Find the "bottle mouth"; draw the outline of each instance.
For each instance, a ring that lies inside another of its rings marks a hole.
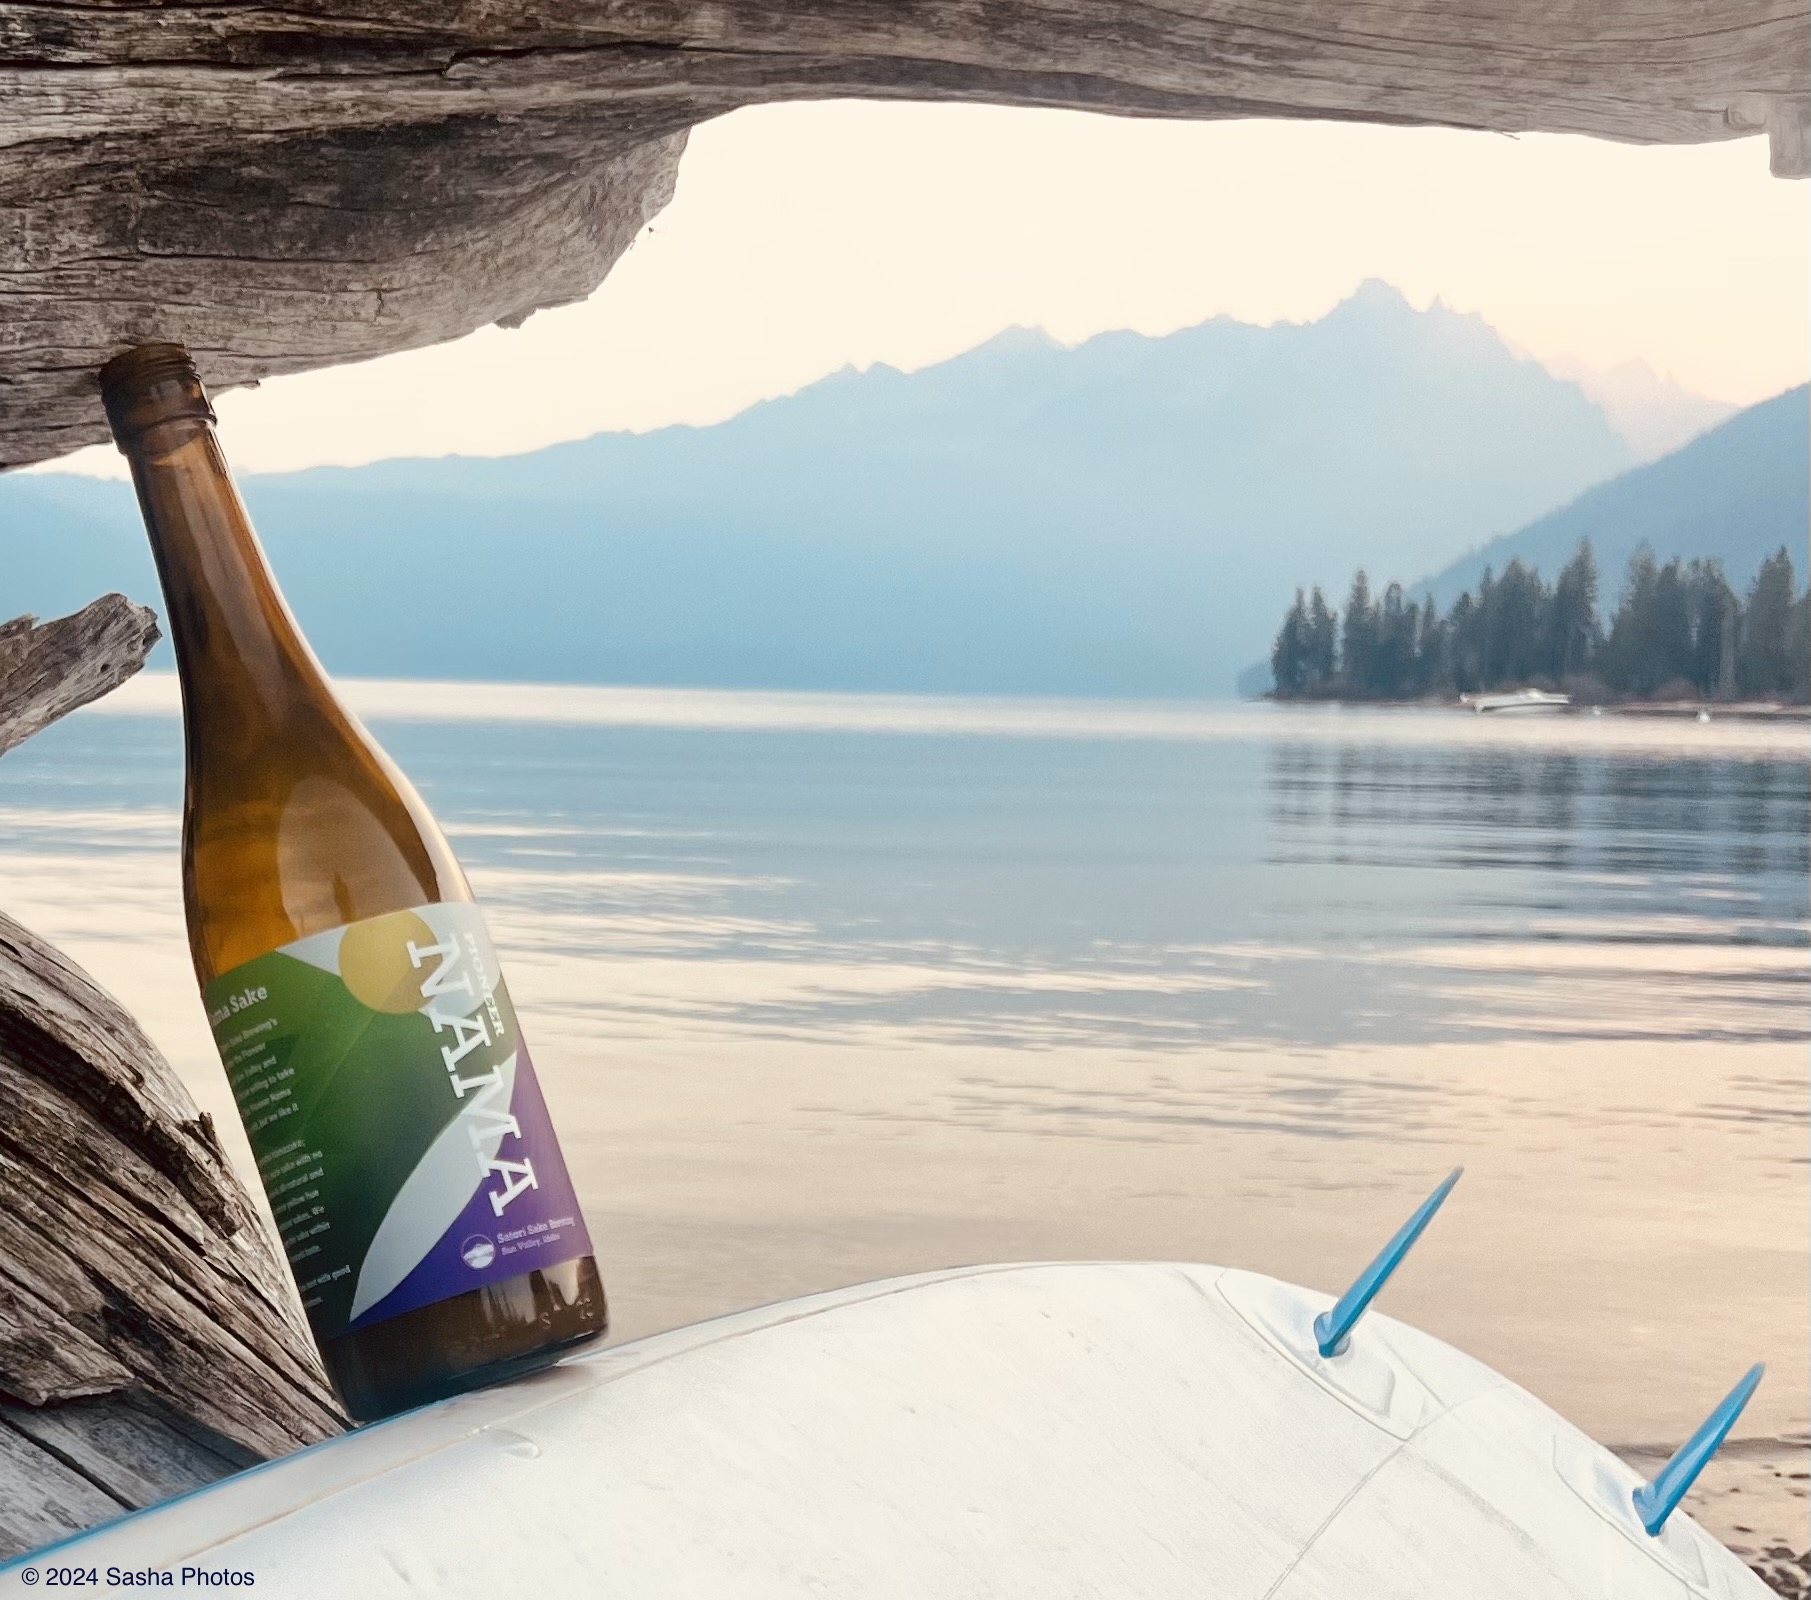
[[[127,350],[108,361],[99,372],[102,399],[116,443],[122,449],[148,429],[174,420],[193,419],[212,423],[217,420],[191,356],[182,345],[171,343],[151,343]]]

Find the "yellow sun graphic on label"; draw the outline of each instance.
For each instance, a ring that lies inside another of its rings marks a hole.
[[[356,922],[347,928],[339,946],[339,972],[348,992],[371,1010],[395,1014],[413,1013],[422,1007],[421,972],[411,958],[408,946],[412,943],[419,949],[435,945],[438,939],[425,920],[410,910]]]

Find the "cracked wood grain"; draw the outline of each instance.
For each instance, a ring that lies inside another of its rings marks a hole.
[[[530,8],[514,0],[306,0],[282,5],[0,2],[0,467],[41,460],[105,438],[92,373],[125,344],[164,337],[189,343],[214,388],[437,342],[587,296],[670,195],[688,127],[751,103],[850,96],[1006,103],[1168,117],[1309,117],[1514,131],[1566,131],[1640,142],[1696,142],[1767,132],[1778,173],[1808,171],[1805,0],[1468,0],[1441,6],[1324,0],[913,0],[882,6],[867,0],[549,0]]]
[[[0,911],[0,1559],[330,1435],[344,1425],[297,1307],[287,1273],[204,1114],[130,1015],[68,958]],[[0,625],[0,751],[130,677],[158,635],[152,614],[114,594],[69,617],[37,626],[29,616]]]
[[[0,755],[65,714],[104,695],[138,670],[160,635],[154,613],[118,594],[110,594],[72,615],[41,624],[27,615],[0,624]]]

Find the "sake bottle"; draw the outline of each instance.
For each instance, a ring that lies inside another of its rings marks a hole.
[[[326,1371],[352,1415],[365,1420],[537,1368],[606,1331],[606,1301],[589,1239],[484,922],[448,842],[409,782],[338,699],[281,596],[227,468],[198,371],[181,346],[154,343],[121,354],[101,371],[102,394],[117,444],[128,459],[160,576],[179,672],[187,746],[181,869],[189,939],[204,1003]]]

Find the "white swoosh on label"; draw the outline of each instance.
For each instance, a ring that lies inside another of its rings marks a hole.
[[[483,1177],[483,1163],[493,1158],[507,1130],[498,1118],[488,1117],[475,1124],[469,1114],[481,1106],[506,1114],[511,1104],[518,1053],[513,1052],[498,1067],[495,1087],[468,1095],[457,1115],[427,1149],[397,1194],[373,1238],[360,1272],[348,1320],[355,1319],[396,1289],[464,1210]],[[482,1130],[476,1143],[473,1138],[473,1127]]]

